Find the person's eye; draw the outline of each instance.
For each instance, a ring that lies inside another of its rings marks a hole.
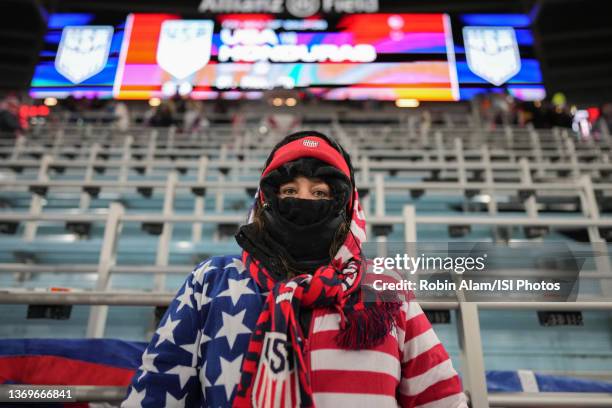
[[[318,198],[329,198],[329,194],[327,191],[321,190],[318,190],[314,191],[313,195]]]
[[[282,195],[292,195],[297,194],[297,190],[296,189],[291,187],[288,187],[281,190],[281,192]]]

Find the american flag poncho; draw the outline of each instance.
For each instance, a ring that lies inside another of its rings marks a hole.
[[[231,407],[241,378],[241,367],[248,350],[250,339],[269,293],[259,287],[247,271],[240,255],[230,255],[211,258],[199,264],[183,283],[142,356],[139,368],[134,375],[126,397],[120,407]],[[413,300],[401,304],[398,322],[380,345],[368,350],[340,350],[336,338],[340,332],[340,314],[334,309],[314,309],[304,357],[309,367],[314,404],[319,408],[344,406],[362,408],[377,407],[467,408],[458,376],[447,354],[418,303]]]

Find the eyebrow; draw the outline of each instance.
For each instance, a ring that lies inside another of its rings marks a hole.
[[[313,184],[324,184],[328,185],[324,180],[317,178],[309,178],[309,180],[311,180]]]

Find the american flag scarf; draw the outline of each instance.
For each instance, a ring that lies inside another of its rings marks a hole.
[[[233,407],[314,407],[313,396],[304,350],[305,338],[297,318],[301,308],[333,308],[339,312],[341,330],[337,340],[339,346],[350,349],[363,349],[379,344],[391,328],[400,306],[389,302],[366,307],[359,289],[364,269],[360,246],[365,239],[365,219],[355,189],[353,193],[352,217],[349,231],[344,243],[329,265],[322,266],[312,274],[299,275],[287,280],[276,281],[266,268],[245,250],[242,255],[243,262],[248,272],[260,287],[269,292],[255,329],[252,334],[242,367],[242,374]]]

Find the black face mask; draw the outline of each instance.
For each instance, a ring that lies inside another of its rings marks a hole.
[[[254,224],[243,225],[236,236],[238,244],[257,258],[265,266],[280,277],[286,275],[288,265],[294,272],[310,273],[331,261],[330,250],[341,224],[347,222],[347,207],[350,196],[352,183],[340,170],[315,158],[305,157],[286,164],[272,171],[260,181],[261,194],[266,199],[262,214],[263,226],[261,230]],[[321,179],[329,185],[333,200],[309,200],[293,198],[278,199],[279,187],[283,184],[293,180],[298,176]],[[338,239],[345,238],[338,235]]]
[[[264,204],[264,228],[273,240],[282,245],[286,251],[296,263],[326,263],[330,261],[330,249],[339,227],[345,220],[344,209],[338,210],[335,200],[312,200],[293,198],[287,198],[279,199],[275,197]]]

